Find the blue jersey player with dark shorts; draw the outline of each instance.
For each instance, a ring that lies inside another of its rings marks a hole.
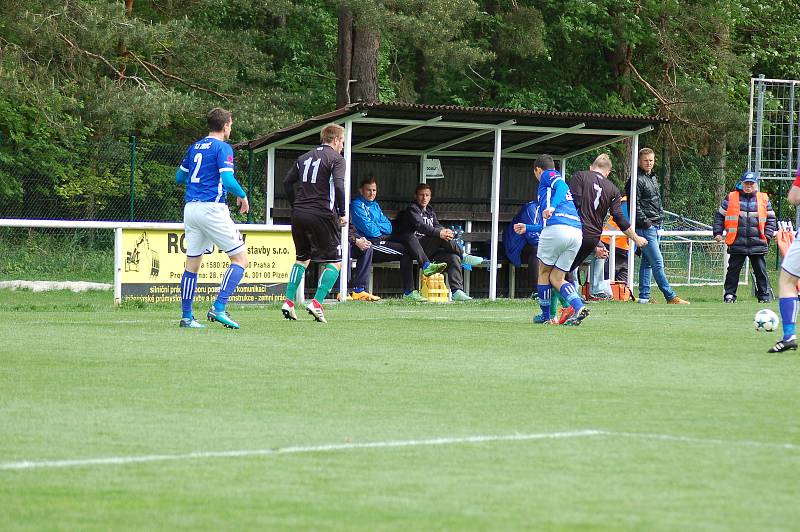
[[[582,239],[582,225],[568,186],[560,173],[555,170],[553,158],[548,155],[541,155],[534,163],[534,174],[539,182],[537,219],[525,229],[532,231],[541,228],[537,257],[540,261],[537,291],[542,314],[534,316],[533,322],[537,324],[550,323],[551,287],[559,291],[564,299],[572,306],[575,312],[564,325],[578,325],[589,315],[589,309],[585,307],[573,284],[566,281],[565,277],[581,245]]]
[[[179,326],[189,328],[200,328],[204,327],[193,316],[192,306],[203,255],[212,251],[214,245],[229,256],[230,264],[222,279],[217,299],[207,314],[208,321],[220,323],[227,328],[239,329],[239,325],[229,315],[226,310],[227,302],[244,276],[248,263],[244,242],[231,217],[226,201],[227,192],[235,194],[241,214],[249,211],[249,202],[246,194],[234,177],[234,160],[232,147],[225,142],[229,137],[232,124],[231,112],[215,107],[207,115],[209,134],[189,147],[181,165],[176,173],[176,182],[186,185],[184,215],[186,254],[186,266],[181,282],[182,317]]]

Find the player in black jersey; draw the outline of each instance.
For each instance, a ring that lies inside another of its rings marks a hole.
[[[296,320],[297,316],[294,307],[297,289],[311,259],[326,264],[314,297],[306,308],[316,321],[326,323],[321,303],[337,281],[341,264],[341,237],[340,228],[346,225],[344,184],[346,163],[341,154],[344,144],[344,128],[336,124],[327,124],[320,133],[321,145],[298,157],[284,180],[284,188],[292,208],[292,235],[296,250],[296,261],[291,271],[282,312],[286,319]]]
[[[607,178],[613,168],[608,154],[600,154],[591,165],[588,171],[581,171],[575,172],[569,182],[569,187],[581,220],[582,228],[582,244],[570,268],[570,273],[567,278],[574,283],[574,277],[571,273],[589,256],[593,253],[604,259],[608,252],[600,242],[605,220],[610,211],[615,220],[619,220],[619,226],[621,231],[639,246],[647,245],[647,240],[637,235],[621,210],[621,191]]]

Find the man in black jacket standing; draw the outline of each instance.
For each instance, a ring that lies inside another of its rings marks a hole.
[[[635,228],[637,235],[644,237],[648,241],[647,245],[641,248],[641,257],[639,273],[639,303],[650,303],[651,275],[669,304],[689,304],[689,302],[677,296],[670,286],[665,271],[663,258],[660,248],[660,237],[658,233],[663,221],[663,208],[658,181],[653,169],[655,162],[655,155],[653,150],[649,148],[642,148],[638,154],[638,164],[636,196],[636,219]],[[626,196],[631,199],[631,179],[625,185]]]
[[[453,301],[466,301],[473,299],[463,291],[462,254],[454,239],[455,235],[453,231],[442,226],[429,204],[432,196],[430,184],[420,183],[415,189],[415,201],[398,215],[397,226],[391,238],[405,245],[411,255],[423,267],[423,275],[431,275],[446,270]]]

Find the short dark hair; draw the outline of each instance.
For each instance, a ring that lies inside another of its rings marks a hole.
[[[365,185],[370,184],[376,184],[376,181],[374,177],[369,177],[362,179],[360,183],[359,188],[363,188]]]
[[[426,183],[420,183],[416,186],[415,191],[415,195],[422,190],[432,190],[430,185]]]
[[[207,115],[207,123],[210,132],[219,132],[224,130],[226,124],[228,124],[232,119],[232,114],[231,112],[221,108],[212,108]]]
[[[548,170],[555,169],[555,165],[552,156],[547,154],[543,154],[538,156],[534,163],[534,168],[539,168],[543,170]]]

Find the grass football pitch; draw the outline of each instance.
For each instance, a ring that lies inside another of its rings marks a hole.
[[[328,325],[316,324],[305,313],[297,323],[282,320],[278,306],[230,309],[243,328],[235,332],[213,324],[202,330],[178,329],[175,306],[112,305],[110,292],[78,294],[0,290],[0,529],[385,530],[695,530],[796,530],[800,525],[800,354],[766,355],[778,335],[754,332],[751,318],[760,305],[745,296],[733,306],[720,304],[719,288],[681,290],[692,306],[593,303],[591,317],[578,328],[530,325],[533,307],[527,300],[454,304],[352,303],[327,307]]]

